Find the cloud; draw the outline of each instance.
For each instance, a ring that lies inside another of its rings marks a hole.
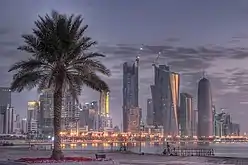
[[[12,31],[8,28],[4,27],[0,27],[0,35],[2,36],[7,34],[11,32]]]
[[[203,68],[207,73],[207,78],[209,78],[212,86],[213,100],[217,107],[227,106],[231,109],[236,105],[240,105],[240,101],[244,101],[244,98],[248,98],[248,87],[246,87],[246,82],[248,82],[248,68],[240,68],[239,61],[245,61],[248,50],[243,48],[226,48],[213,46],[191,47],[180,47],[169,45],[143,45],[143,49],[141,52],[140,49],[141,45],[121,44],[116,45],[99,45],[96,50],[108,56],[102,59],[104,64],[110,68],[112,72],[112,76],[108,78],[107,77],[103,77],[109,84],[111,91],[110,95],[112,115],[118,118],[113,121],[118,122],[122,108],[122,83],[123,72],[122,74],[123,63],[127,61],[135,61],[136,56],[140,55],[140,104],[143,109],[144,117],[146,113],[146,100],[151,97],[150,91],[150,87],[154,82],[154,72],[152,64],[157,57],[159,52],[162,52],[158,61],[159,64],[168,64],[174,72],[180,72],[181,78],[181,91],[191,94],[194,98],[194,107],[196,110],[197,92],[197,84],[202,75]],[[6,42],[2,44],[0,39],[0,53],[3,58],[0,62],[0,75],[5,79],[1,81],[1,85],[7,86],[11,79],[11,75],[7,71],[10,64],[14,61],[28,57],[16,50],[14,45],[17,43]],[[99,93],[86,88],[84,88],[82,95],[80,99],[82,103],[100,99],[99,98]],[[37,98],[37,94],[35,91],[31,91],[28,97],[23,97],[21,101],[26,102],[28,99]],[[227,63],[219,63],[219,61],[224,61],[227,60],[233,60],[238,62],[237,65],[230,65]],[[14,94],[14,98],[17,99],[21,94]],[[21,105],[20,101],[16,101],[15,106]],[[232,102],[233,105],[230,105],[226,102]]]
[[[180,40],[180,38],[177,38],[174,37],[166,39],[167,42],[172,43],[179,42]]]
[[[237,34],[231,38],[234,39],[239,39],[237,40],[244,39],[248,39],[248,34],[242,33],[238,33],[240,34]]]

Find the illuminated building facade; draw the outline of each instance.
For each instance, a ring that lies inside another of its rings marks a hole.
[[[123,65],[123,131],[126,132],[128,131],[128,126],[129,124],[128,117],[130,109],[136,108],[139,107],[139,57],[137,57],[134,63],[132,62],[125,62]],[[141,119],[141,113],[140,116],[140,121]]]
[[[155,84],[151,86],[151,90],[153,103],[154,115],[154,125],[161,126],[165,127],[164,128],[165,135],[178,135],[178,117],[179,95],[179,91],[180,77],[179,73],[171,72],[169,66],[165,65],[158,65],[160,66],[153,65],[155,70]]]
[[[198,86],[198,105],[197,103],[198,109],[198,137],[208,137],[213,136],[213,124],[212,101],[212,97],[211,92],[210,81],[204,77],[199,81]]]
[[[104,115],[104,116],[108,114],[109,114],[109,92],[102,91],[100,94],[100,115]]]
[[[99,125],[98,130],[104,130],[106,128],[112,128],[112,118],[110,116],[110,96],[109,92],[103,91],[100,94],[100,105],[98,117],[98,121]]]
[[[35,101],[30,101],[28,102],[27,113],[27,128],[28,134],[34,136],[38,134],[38,127],[39,111],[39,102]]]
[[[180,102],[179,115],[179,119],[180,131],[182,136],[193,136],[193,122],[194,114],[192,104],[193,106],[192,96],[187,93],[180,93]]]

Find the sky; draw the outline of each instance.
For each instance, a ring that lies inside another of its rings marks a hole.
[[[143,110],[144,117],[146,114],[146,100],[151,97],[150,91],[150,87],[154,82],[154,77],[152,64],[159,52],[163,52],[158,60],[159,64],[166,64],[170,66],[173,71],[179,72],[181,76],[180,85],[180,91],[190,93],[194,98],[195,103],[197,100],[197,83],[202,76],[203,70],[206,72],[206,76],[211,82],[213,102],[219,112],[222,107],[227,112],[231,114],[233,122],[240,123],[242,132],[248,131],[248,119],[248,35],[248,0],[228,0],[222,1],[210,0],[206,1],[200,0],[144,0],[140,1],[130,0],[38,0],[24,0],[20,1],[12,0],[0,0],[0,74],[0,86],[9,86],[12,78],[12,74],[8,72],[9,67],[16,61],[27,58],[27,54],[18,51],[17,48],[23,41],[20,35],[30,33],[39,15],[43,16],[44,14],[49,13],[54,9],[61,13],[72,14],[81,14],[84,18],[83,24],[88,24],[89,27],[85,35],[89,36],[98,42],[97,51],[104,53],[107,57],[102,59],[104,64],[112,71],[112,76],[108,78],[104,77],[102,78],[108,82],[111,89],[110,110],[113,117],[114,125],[121,125],[122,97],[122,64],[126,61],[134,61],[136,56],[140,53],[140,105]],[[38,99],[38,95],[35,89],[19,93],[13,93],[12,102],[17,112],[22,116],[26,116],[27,101]],[[83,103],[95,100],[99,100],[99,93],[93,91],[85,87],[80,98],[80,102]],[[143,46],[143,50],[139,51],[140,46]]]

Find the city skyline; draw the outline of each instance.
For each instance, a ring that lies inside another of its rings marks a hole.
[[[113,123],[120,125],[122,108],[122,66],[123,62],[135,59],[138,54],[139,48],[144,44],[144,49],[140,55],[140,105],[143,110],[144,116],[146,116],[146,100],[151,97],[149,88],[154,79],[152,63],[155,59],[158,52],[163,51],[159,60],[160,64],[169,64],[173,71],[181,73],[181,88],[180,92],[187,92],[193,96],[194,108],[196,110],[197,92],[197,82],[202,76],[202,70],[206,70],[207,78],[211,81],[213,96],[213,103],[217,108],[215,109],[225,108],[228,113],[232,114],[234,121],[239,121],[242,132],[247,131],[244,127],[247,123],[246,118],[248,117],[247,108],[248,88],[246,85],[248,80],[247,73],[248,68],[245,61],[248,50],[246,45],[248,36],[247,28],[248,24],[246,20],[248,14],[246,8],[248,5],[248,1],[232,1],[218,2],[214,1],[202,2],[191,0],[191,3],[178,1],[158,1],[154,3],[150,1],[144,1],[142,4],[134,1],[116,1],[113,3],[109,0],[103,2],[94,0],[70,3],[65,1],[38,1],[34,2],[27,0],[21,2],[11,1],[0,1],[0,20],[6,23],[0,27],[0,52],[2,59],[0,63],[1,70],[0,73],[1,78],[0,85],[8,87],[12,74],[7,72],[10,65],[26,56],[16,50],[17,46],[20,45],[21,35],[25,32],[29,32],[33,26],[33,21],[37,19],[37,14],[42,14],[49,13],[51,9],[55,9],[63,13],[81,13],[85,19],[85,24],[89,24],[89,31],[86,33],[99,43],[99,50],[108,56],[104,63],[112,70],[112,77],[106,79],[111,87],[110,100],[110,110],[113,116]],[[37,91],[33,90],[29,92],[26,91],[19,94],[13,93],[12,101],[16,111],[23,116],[25,115],[28,101],[38,99]],[[85,89],[80,100],[82,102],[88,102],[92,100],[98,100],[100,93]],[[179,15],[178,10],[181,11]]]

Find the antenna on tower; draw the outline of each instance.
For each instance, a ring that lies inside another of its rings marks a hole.
[[[157,55],[157,56],[152,65],[154,66],[158,64],[158,60],[161,54],[161,53],[160,51]]]
[[[203,68],[202,77],[205,78],[206,76],[206,72]]]

